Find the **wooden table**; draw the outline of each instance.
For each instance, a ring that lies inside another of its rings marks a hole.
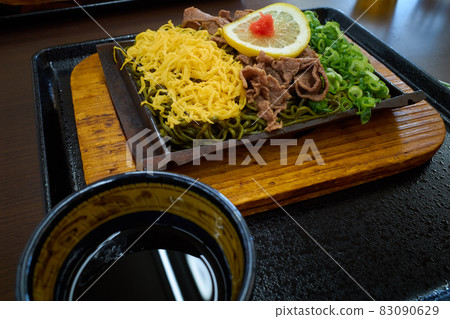
[[[0,110],[0,261],[0,300],[14,300],[15,277],[18,259],[32,232],[44,215],[36,129],[31,62],[32,55],[42,49],[52,46],[108,37],[90,18],[81,12],[75,13],[65,12],[42,17],[30,17],[26,19],[2,21],[0,32]],[[304,0],[290,2],[302,8],[325,6],[338,8],[361,24],[405,57],[440,80],[450,82],[450,65],[447,60],[450,53],[450,2],[442,0],[380,0],[363,15],[372,1],[336,1]],[[135,5],[93,11],[95,18],[110,35],[115,36],[136,33],[147,28],[155,28],[171,19],[175,22],[181,22],[181,13],[185,7],[193,5],[213,14],[221,9],[257,8],[276,1],[230,1],[172,1],[167,5],[142,5],[141,9]],[[305,290],[291,286],[289,293],[281,284],[281,275],[293,279],[303,274],[300,265],[288,265],[289,260],[272,260],[264,254],[263,245],[277,245],[275,237],[273,242],[261,242],[265,233],[273,231],[273,235],[284,235],[275,227],[287,217],[280,212],[270,212],[262,217],[250,217],[248,221],[259,253],[263,258],[255,288],[256,299],[331,299],[326,289],[321,290],[314,288],[315,294],[305,294]],[[404,187],[402,179],[412,184],[419,183],[427,192],[427,185],[435,185],[428,177],[439,179],[437,192],[444,195],[431,198],[432,204],[423,206],[423,213],[438,218],[439,227],[448,234],[449,215],[444,213],[437,217],[436,207],[448,210],[449,158],[441,155],[438,163],[432,163],[409,176],[405,174],[398,178],[384,180],[362,189],[364,193],[374,187],[385,187],[379,194],[388,196],[399,187]],[[316,209],[314,205],[319,203],[321,199],[298,206],[289,207],[291,213],[298,217],[317,214],[321,209],[326,217],[328,209],[323,207]],[[336,209],[349,214],[353,213],[345,207],[352,207],[351,191],[329,198],[337,200]],[[377,287],[372,287],[377,298],[405,298],[404,292],[395,292],[381,284]],[[380,197],[380,206],[375,209],[389,216],[391,202],[384,202]],[[368,218],[363,226],[372,229],[380,226],[377,222]],[[432,171],[444,167],[446,174],[436,178]],[[340,235],[330,230],[331,241],[343,239]],[[421,282],[413,284],[417,291],[428,287]],[[448,264],[449,248],[443,244],[442,249]],[[450,270],[447,266],[441,275],[448,278]],[[418,222],[406,223],[404,227],[416,227]],[[319,217],[310,227],[321,226]],[[332,251],[335,256],[345,256],[344,252]],[[435,225],[424,224],[424,232]],[[449,152],[448,138],[443,147]],[[354,299],[364,299],[364,295],[355,295]],[[444,261],[432,259],[431,263]],[[424,269],[433,270],[428,264]],[[347,285],[355,285],[348,279]],[[416,277],[421,275],[411,270]],[[408,201],[406,197],[397,201]],[[428,280],[424,273],[423,282]],[[369,280],[376,280],[367,274]],[[385,257],[392,252],[386,251]],[[304,248],[298,247],[299,253]],[[343,276],[337,272],[336,277]],[[316,233],[312,227],[312,234]]]

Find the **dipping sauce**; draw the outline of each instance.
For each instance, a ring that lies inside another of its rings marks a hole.
[[[142,226],[112,233],[108,238],[102,241],[87,255],[82,258],[71,258],[73,272],[64,275],[66,284],[58,289],[61,299],[70,300],[210,300],[229,300],[231,292],[231,278],[229,268],[217,244],[212,237],[189,221],[179,218],[186,227],[183,229],[156,223],[148,229]],[[81,244],[85,247],[94,238],[85,238]]]

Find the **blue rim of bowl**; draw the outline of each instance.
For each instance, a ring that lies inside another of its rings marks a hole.
[[[41,221],[32,234],[23,252],[19,261],[16,279],[16,300],[30,300],[30,291],[28,291],[28,275],[32,268],[33,261],[36,259],[39,253],[39,249],[42,245],[53,228],[70,210],[95,194],[121,185],[139,182],[156,182],[167,183],[186,188],[190,186],[190,190],[208,199],[223,210],[236,229],[241,240],[244,252],[246,271],[243,277],[242,286],[237,300],[241,301],[250,299],[252,294],[254,284],[256,267],[255,250],[253,238],[243,217],[231,201],[215,189],[199,181],[184,175],[166,172],[153,172],[135,171],[120,174],[100,180],[85,187],[79,191],[68,196],[53,208],[49,214]]]

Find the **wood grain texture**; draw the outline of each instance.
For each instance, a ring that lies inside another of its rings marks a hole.
[[[413,105],[392,110],[380,111],[374,115],[368,124],[361,126],[359,118],[350,119],[315,129],[304,134],[297,139],[297,145],[288,146],[285,156],[280,154],[280,146],[270,145],[268,140],[258,152],[267,165],[259,165],[245,147],[237,148],[236,165],[229,165],[227,151],[222,162],[202,160],[200,165],[189,164],[178,167],[169,167],[169,171],[191,176],[217,189],[234,203],[243,215],[261,212],[275,207],[315,197],[388,176],[419,166],[429,160],[442,144],[445,134],[445,127],[442,119],[436,110],[425,101]],[[73,101],[84,172],[87,184],[112,175],[136,169],[126,146],[126,141],[109,95],[98,56],[95,54],[82,61],[74,70],[71,78]],[[316,160],[304,161],[302,165],[295,164],[306,139],[312,139],[326,164],[320,166]],[[382,64],[372,58],[372,62],[377,71],[405,92],[412,90]],[[247,155],[252,160],[244,166]],[[280,163],[283,158],[287,163]]]

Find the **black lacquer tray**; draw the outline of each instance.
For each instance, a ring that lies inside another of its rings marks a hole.
[[[410,171],[324,196],[284,207],[286,211],[300,224],[377,300],[401,300],[410,299],[441,300],[450,299],[447,283],[450,277],[450,204],[448,199],[450,191],[450,140],[447,134],[444,144],[428,163]],[[254,237],[257,254],[257,273],[255,289],[253,296],[254,300],[365,300],[370,299],[280,208],[245,218]],[[74,67],[85,58],[97,52],[97,44],[112,42],[106,39],[44,49],[33,57],[33,72],[45,211],[49,212],[62,199],[85,185],[73,110],[70,83],[70,75]],[[362,27],[339,11],[327,8],[317,8],[321,20],[333,20],[339,22],[343,30],[351,27],[347,33],[350,38],[390,69],[414,90],[422,90],[427,96],[427,101],[440,112],[448,131],[450,127],[450,91],[431,76],[405,59]],[[114,39],[118,41],[131,40],[133,35]]]
[[[58,16],[62,16],[66,18],[71,15],[81,14],[85,14],[81,8],[74,2],[62,2],[49,7],[46,3],[29,6],[12,5],[0,4],[0,24],[10,24],[19,23],[26,20],[28,21],[34,19],[36,20],[46,18],[57,18]],[[92,1],[89,3],[78,2],[84,10],[88,10],[91,14],[101,10],[123,9],[132,6],[142,5],[146,2],[142,0],[113,0],[109,1],[106,0],[102,1]],[[22,11],[23,7],[26,7],[25,11]]]

